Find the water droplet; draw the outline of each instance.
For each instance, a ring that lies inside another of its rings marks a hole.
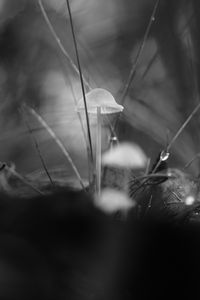
[[[170,153],[165,151],[162,151],[160,155],[160,160],[162,161],[166,161],[169,157]]]
[[[110,147],[112,148],[118,144],[118,138],[116,136],[112,136],[111,138],[110,136]]]
[[[111,141],[117,142],[118,140],[116,136],[112,136],[114,137],[111,137]]]

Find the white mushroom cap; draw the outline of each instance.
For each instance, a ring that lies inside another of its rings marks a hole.
[[[120,143],[107,151],[102,155],[102,164],[109,166],[125,168],[136,168],[134,169],[140,168],[144,168],[146,165],[147,161],[147,157],[143,150],[136,144],[132,143],[125,142],[121,143]]]
[[[114,98],[111,93],[104,89],[100,88],[96,88],[85,94],[86,97],[88,113],[95,114],[97,114],[97,107],[101,107],[101,114],[110,114],[119,112],[123,111],[123,106],[117,104]],[[85,109],[84,104],[83,98],[81,98],[78,102],[77,107],[77,111],[79,112]]]
[[[95,205],[99,208],[106,213],[113,213],[119,211],[125,212],[129,210],[133,207],[135,206],[135,201],[132,200],[124,191],[112,189],[113,188],[106,188],[101,191],[100,199],[95,199]]]

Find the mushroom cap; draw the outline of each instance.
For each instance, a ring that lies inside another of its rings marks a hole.
[[[147,157],[143,150],[136,144],[132,143],[125,142],[121,143],[120,143],[107,151],[102,155],[102,164],[104,165],[122,168],[131,168],[135,169],[140,168],[144,168],[146,165],[147,161]]]
[[[95,199],[95,205],[99,208],[106,213],[114,213],[118,211],[122,211],[121,212],[130,210],[131,208],[135,206],[136,203],[123,191],[122,190],[118,190],[111,188],[106,188],[101,191],[100,199]]]
[[[100,88],[96,88],[86,93],[86,97],[88,113],[95,114],[97,114],[97,107],[101,107],[101,114],[110,114],[119,112],[123,111],[123,106],[117,104],[114,98],[110,92],[104,89]],[[79,112],[85,109],[84,105],[83,96],[78,102],[77,107],[77,111]]]

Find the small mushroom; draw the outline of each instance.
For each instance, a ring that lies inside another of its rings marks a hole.
[[[136,205],[136,202],[127,195],[124,191],[111,188],[105,188],[101,191],[100,198],[95,199],[95,205],[99,208],[104,212],[110,214],[115,213],[119,211],[125,214],[133,207]]]
[[[117,104],[114,98],[110,92],[104,89],[100,88],[96,88],[85,94],[86,97],[88,113],[93,114],[97,114],[97,108],[100,107],[101,109],[101,114],[110,114],[117,113],[123,111],[123,106]],[[83,98],[81,98],[78,102],[77,107],[77,111],[79,112],[85,109],[84,104]]]
[[[111,148],[103,154],[102,158],[102,162],[104,165],[116,167],[120,168],[130,168],[134,169],[143,168],[146,166],[147,161],[147,157],[143,150],[136,144],[128,142],[123,142]]]
[[[100,197],[101,181],[101,115],[117,113],[123,111],[123,106],[117,104],[114,98],[111,93],[104,89],[100,88],[95,88],[86,94],[87,109],[89,114],[95,114],[97,117],[97,123],[96,156],[96,190],[98,199]],[[80,112],[84,110],[85,109],[84,104],[83,98],[81,98],[78,103],[77,106],[77,111]]]

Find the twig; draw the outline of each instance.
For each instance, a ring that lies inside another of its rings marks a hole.
[[[54,140],[65,156],[70,164],[80,183],[81,187],[85,190],[85,185],[84,187],[83,181],[78,171],[69,154],[67,150],[61,141],[56,135],[53,130],[49,127],[45,120],[32,108],[25,104],[24,105],[26,108],[39,122],[47,131]]]

